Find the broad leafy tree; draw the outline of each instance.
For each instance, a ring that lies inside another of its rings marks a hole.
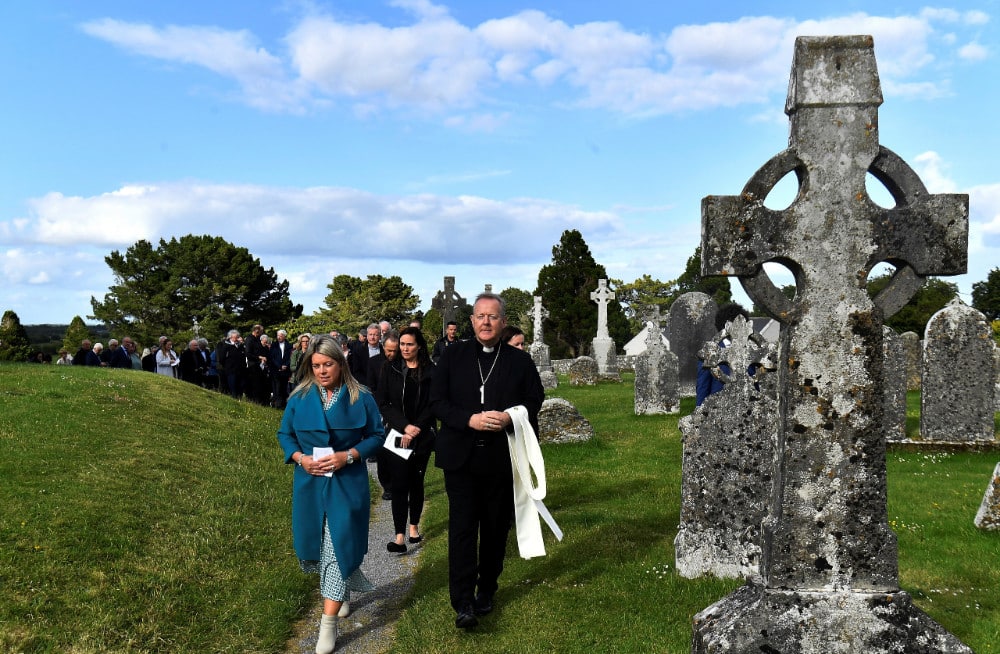
[[[701,250],[699,245],[692,256],[687,260],[685,270],[676,282],[677,290],[677,295],[674,299],[685,293],[692,292],[701,292],[712,297],[718,306],[731,302],[732,296],[729,278],[724,276],[702,277],[701,272]]]
[[[597,304],[590,299],[590,293],[598,288],[598,279],[607,279],[607,273],[604,267],[596,263],[579,230],[567,230],[562,235],[559,243],[553,247],[552,263],[542,267],[538,276],[538,286],[534,294],[540,296],[550,315],[544,324],[544,340],[550,347],[553,358],[567,358],[590,354],[590,344],[596,335],[598,312]],[[629,323],[619,303],[615,300],[608,303],[608,328],[610,336],[620,348],[630,339]]]
[[[531,342],[533,327],[533,296],[527,291],[513,287],[509,287],[498,294],[504,299],[508,324],[521,328],[525,333],[527,341]]]
[[[994,268],[989,273],[986,280],[974,283],[972,287],[972,306],[986,316],[988,320],[993,321],[1000,320],[1000,268]]]
[[[13,310],[6,310],[0,320],[0,361],[15,362],[23,362],[27,360],[31,353],[30,343],[27,333],[18,316]]]
[[[650,307],[655,306],[660,307],[660,315],[665,317],[671,304],[678,296],[676,283],[672,281],[665,282],[653,278],[648,273],[630,283],[626,283],[621,280],[610,280],[615,290],[617,300],[622,307],[629,321],[632,334],[639,331]]]
[[[235,246],[220,237],[187,235],[179,239],[161,240],[156,248],[147,240],[140,240],[123,253],[115,251],[105,258],[115,277],[115,283],[101,301],[91,297],[94,318],[104,321],[115,335],[136,337],[142,342],[154,342],[161,333],[173,337],[176,343],[193,335],[193,320],[198,319],[201,334],[212,340],[220,339],[228,329],[235,328],[246,331],[254,324],[275,325],[301,315],[302,305],[293,305],[289,296],[287,280],[279,282],[273,268],[267,269],[245,248]]]
[[[75,354],[80,347],[83,340],[87,339],[93,341],[93,335],[80,316],[74,316],[67,328],[66,332],[63,338],[63,347],[71,354]]]
[[[368,275],[365,279],[344,274],[335,277],[327,287],[331,290],[325,299],[325,306],[310,318],[317,318],[326,326],[326,330],[335,328],[352,337],[362,328],[371,323],[387,320],[395,327],[412,319],[419,304],[419,296],[415,295],[412,287],[404,283],[399,276]]]
[[[934,314],[941,309],[958,294],[958,285],[933,277],[929,277],[921,288],[900,311],[885,320],[885,324],[900,334],[909,331],[916,332],[922,339],[927,322]],[[891,272],[870,279],[867,286],[868,294],[873,297],[886,286],[891,278]]]

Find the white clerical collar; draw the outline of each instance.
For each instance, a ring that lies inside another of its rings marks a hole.
[[[483,352],[487,353],[491,353],[494,351],[494,347],[490,346],[485,346],[485,344],[482,348]]]

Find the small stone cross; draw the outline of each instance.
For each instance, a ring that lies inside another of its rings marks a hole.
[[[607,287],[607,279],[600,279],[598,288],[590,293],[590,298],[598,304],[598,319],[597,338],[610,338],[608,330],[607,319],[607,306],[608,302],[615,299],[615,293],[610,291]]]

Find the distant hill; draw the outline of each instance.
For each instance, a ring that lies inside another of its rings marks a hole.
[[[62,342],[68,328],[68,324],[35,324],[33,325],[24,325],[31,346],[34,351],[40,350],[54,355],[62,346]],[[97,340],[106,340],[110,333],[106,325],[100,324],[87,326]]]

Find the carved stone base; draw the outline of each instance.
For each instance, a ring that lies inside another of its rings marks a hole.
[[[602,375],[607,374],[618,374],[616,346],[612,338],[594,338],[592,342],[592,347],[594,354],[593,358],[597,361],[599,370]]]
[[[909,595],[901,591],[890,593],[830,592],[799,592],[768,589],[751,582],[694,616],[694,630],[691,652],[695,654],[730,652],[761,654],[818,654],[851,653],[878,654],[894,652],[919,653],[973,653],[970,649],[914,605]]]

